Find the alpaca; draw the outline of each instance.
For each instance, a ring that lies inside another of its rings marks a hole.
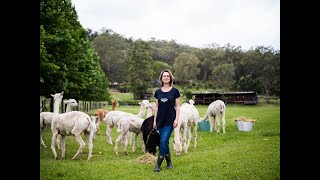
[[[103,120],[106,115],[109,111],[110,110],[101,109],[97,109],[95,113],[93,114],[98,117],[98,120],[96,126],[97,126],[97,130],[96,133],[100,132],[100,124]],[[112,110],[114,111],[116,106],[119,106],[119,103],[117,101],[113,100],[112,101]]]
[[[135,133],[135,138],[134,143],[132,148],[132,152],[135,152],[136,148],[137,140],[138,137],[141,132],[141,128],[142,124],[144,121],[142,118],[138,118],[131,116],[127,116],[119,120],[118,125],[118,132],[120,132],[121,133],[117,139],[115,143],[115,152],[117,156],[118,154],[118,144],[120,140],[124,141],[123,145],[125,153],[128,154],[126,149],[127,145],[127,140],[124,138],[128,138],[128,133],[130,134],[129,141],[131,145],[132,139],[132,133]],[[155,110],[155,108],[156,104],[153,102],[149,103],[148,102],[147,110],[147,118],[152,116],[152,115]],[[143,138],[143,133],[141,136],[142,151],[145,153],[146,152],[144,139]]]
[[[152,103],[149,103],[147,109],[147,113],[146,118],[148,118],[153,115],[154,111],[155,113],[155,108],[156,104],[154,102],[150,102]],[[132,140],[133,142],[132,136],[132,132],[129,132],[129,144],[132,145]],[[150,129],[146,129],[146,133],[150,134],[149,133],[152,129],[152,128]]]
[[[123,141],[123,148],[126,155],[128,155],[127,148],[127,142],[128,142],[127,138],[129,138],[128,135],[129,132],[135,133],[135,138],[134,143],[132,148],[132,152],[135,152],[136,148],[137,140],[138,137],[141,132],[140,129],[144,119],[134,116],[127,116],[122,118],[121,118],[118,123],[118,128],[117,132],[121,133],[120,134],[116,140],[114,150],[117,156],[118,156],[118,145],[120,141]],[[141,144],[143,153],[145,153],[145,149],[144,144],[142,137],[141,135]]]
[[[224,102],[220,100],[215,100],[217,101],[212,102],[208,107],[207,111],[204,117],[199,120],[199,122],[206,120],[208,118],[209,118],[210,126],[210,132],[212,132],[213,128],[213,124],[214,126],[214,132],[215,130],[218,134],[220,131],[220,114],[222,117],[222,121],[223,133],[225,133],[225,128],[226,124],[225,123],[225,119],[226,107]],[[215,117],[214,118],[214,122],[212,122],[212,120],[211,116]]]
[[[176,153],[176,155],[180,155],[182,150],[182,143],[184,144],[183,149],[185,153],[188,153],[188,149],[190,145],[191,139],[191,128],[193,128],[194,136],[194,148],[196,148],[197,142],[197,124],[199,119],[200,119],[198,111],[194,105],[194,102],[191,98],[188,103],[183,103],[180,107],[180,113],[177,126],[174,130],[174,149]]]
[[[147,117],[143,122],[141,126],[140,130],[142,134],[144,144],[145,148],[145,152],[147,152],[151,154],[155,155],[157,150],[156,147],[157,146],[151,146],[147,145],[147,138],[150,132],[153,128],[154,116],[155,108],[156,104],[153,102],[152,102],[148,104],[147,113]]]
[[[44,142],[42,138],[42,134],[44,130],[47,126],[51,126],[51,123],[53,115],[54,112],[41,112],[40,115],[40,141],[42,145],[46,148],[47,147]],[[68,99],[70,100],[66,101],[67,109],[66,107],[66,112],[68,112],[72,111],[72,107],[78,106],[78,104],[76,100],[74,99]],[[60,146],[60,142],[61,136],[59,135],[56,142],[59,149],[61,148]],[[59,111],[59,108],[57,108],[57,111]],[[61,103],[62,99],[61,98],[61,101],[59,100]]]
[[[54,99],[54,112],[51,125],[52,137],[51,147],[53,155],[54,155],[55,159],[59,159],[55,149],[55,142],[59,133],[62,139],[61,144],[61,150],[62,152],[61,159],[64,159],[65,155],[65,135],[73,135],[77,141],[80,145],[78,150],[71,160],[73,160],[81,153],[86,143],[82,139],[81,135],[84,133],[88,141],[88,147],[89,151],[88,156],[89,161],[92,156],[92,150],[93,146],[92,139],[94,135],[96,128],[96,118],[93,118],[83,112],[77,111],[73,111],[65,113],[59,114],[57,112],[62,98],[63,93],[56,93],[55,95],[51,95]]]
[[[141,126],[140,131],[142,132],[143,140],[145,147],[145,152],[147,152],[151,154],[155,155],[157,151],[156,146],[151,146],[147,145],[147,139],[150,132],[153,129],[154,115],[153,115],[149,117],[144,120]]]
[[[184,145],[184,152],[187,153],[188,153],[187,151],[190,145],[191,137],[191,129],[193,129],[194,143],[194,148],[196,148],[197,142],[197,128],[198,122],[200,118],[199,112],[195,106],[194,105],[195,103],[191,98],[188,102],[190,103],[184,103],[186,104],[182,105],[182,109],[181,107],[179,108],[183,110],[185,109],[188,113],[188,121],[187,128],[188,138],[184,137],[185,138],[184,143],[187,143],[185,144]]]
[[[138,114],[136,115],[134,115],[134,114],[121,111],[112,111],[108,112],[104,119],[104,120],[106,123],[106,131],[107,141],[109,144],[113,144],[112,141],[111,132],[114,125],[116,125],[117,126],[120,119],[127,116],[134,116],[139,117],[141,118],[145,116],[146,109],[149,103],[149,101],[148,100],[144,100],[141,102],[139,102],[140,106],[140,110]]]

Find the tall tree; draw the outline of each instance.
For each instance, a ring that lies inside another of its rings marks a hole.
[[[129,67],[128,81],[129,83],[131,92],[133,93],[135,97],[139,99],[143,99],[144,95],[152,85],[152,77],[154,73],[153,69],[152,68],[153,64],[153,60],[151,56],[150,49],[150,45],[146,42],[140,39],[134,42],[132,50],[130,54]]]
[[[86,31],[79,22],[77,14],[70,0],[41,0],[40,3],[40,58],[40,95],[48,97],[53,93],[64,91],[64,98],[70,98],[70,97],[81,100],[96,99],[106,100],[108,97],[107,78],[104,74],[100,67],[98,57],[95,53],[91,44],[88,39]],[[99,93],[94,96],[90,90],[94,87],[99,89]]]
[[[126,81],[126,78],[128,73],[128,69],[127,67],[129,60],[130,47],[131,47],[130,41],[123,37],[119,34],[115,33],[114,34],[112,30],[108,30],[104,28],[100,31],[104,31],[100,35],[96,37],[93,41],[95,51],[99,54],[100,60],[100,64],[103,70],[108,77],[111,82],[122,82]]]
[[[200,71],[200,69],[198,66],[200,62],[198,58],[194,55],[189,53],[181,53],[176,59],[174,65],[174,69],[175,79],[178,81],[185,83],[188,81],[193,80],[197,80],[197,77]]]
[[[216,87],[222,90],[229,90],[233,86],[235,73],[235,69],[233,65],[234,64],[221,64],[217,66],[212,70],[212,74],[211,79],[215,85],[215,87]]]

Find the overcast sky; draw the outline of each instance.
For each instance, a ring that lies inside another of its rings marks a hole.
[[[201,48],[213,43],[223,46],[228,43],[235,46],[241,46],[242,50],[247,50],[251,47],[262,46],[271,46],[275,49],[280,50],[280,0],[71,0],[75,6],[80,22],[84,28],[89,28],[97,32],[104,27],[113,31],[127,38],[149,40],[154,37],[157,40],[174,40],[180,44],[186,44],[195,47]]]

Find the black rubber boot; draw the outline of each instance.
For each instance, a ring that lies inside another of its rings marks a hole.
[[[159,154],[158,158],[154,171],[155,172],[160,172],[160,167],[162,162],[164,158],[164,156],[160,156]]]
[[[165,157],[165,158],[167,162],[167,169],[172,169],[172,165],[171,158],[170,154],[166,154]]]

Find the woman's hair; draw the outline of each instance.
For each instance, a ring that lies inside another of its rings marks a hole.
[[[171,87],[173,80],[173,76],[171,71],[167,69],[163,69],[165,70],[162,70],[160,74],[159,79],[161,82],[163,87],[163,83],[162,78],[164,72],[168,72],[170,77],[170,81],[169,84]]]

